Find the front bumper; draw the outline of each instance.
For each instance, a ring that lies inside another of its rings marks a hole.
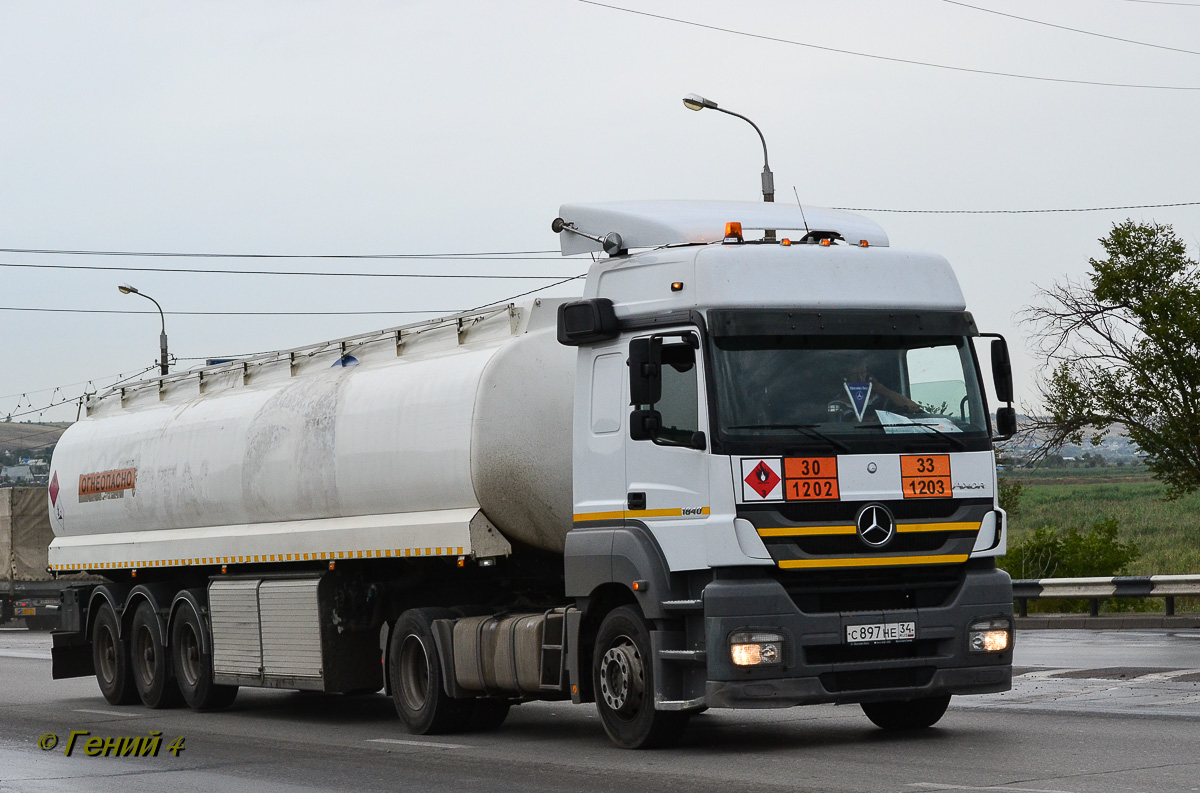
[[[821,703],[844,703],[912,699],[931,696],[989,693],[1011,689],[1013,646],[1000,653],[974,653],[967,650],[968,626],[976,620],[1006,618],[1012,623],[1011,581],[1006,573],[993,569],[965,569],[961,582],[940,604],[883,610],[804,613],[782,582],[771,578],[716,580],[709,584],[704,594],[707,659],[706,704],[711,707],[762,708]],[[779,667],[734,667],[728,651],[728,636],[747,629],[777,632],[785,637],[784,661]],[[852,645],[845,643],[846,625],[916,621],[916,639],[910,642]]]

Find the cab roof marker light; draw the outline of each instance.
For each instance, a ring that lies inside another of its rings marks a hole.
[[[783,246],[791,246],[792,244],[791,240],[790,239],[785,237],[780,240],[780,244]]]
[[[827,247],[831,246],[832,242],[831,238],[825,237],[827,238],[823,238],[819,241],[819,245]]]
[[[869,247],[869,241],[866,239],[861,239],[859,242],[859,246],[863,248],[865,248]]]

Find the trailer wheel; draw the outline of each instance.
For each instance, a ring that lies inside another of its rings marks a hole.
[[[171,630],[171,646],[170,651],[174,674],[183,699],[189,707],[201,711],[224,709],[233,703],[239,687],[231,685],[218,685],[213,682],[213,666],[211,654],[203,651],[205,645],[211,646],[211,638],[205,625],[190,605],[184,605],[179,611]]]
[[[951,698],[949,694],[906,701],[896,701],[861,703],[861,707],[868,718],[876,725],[885,730],[911,730],[928,728],[938,722],[946,711]]]
[[[120,637],[119,624],[111,605],[105,601],[99,606],[93,622],[92,633],[92,655],[96,678],[102,693],[107,702],[113,705],[128,705],[138,702],[138,696],[132,676],[128,647]]]
[[[689,719],[688,713],[655,710],[653,670],[650,637],[644,618],[636,608],[624,606],[614,610],[605,617],[598,631],[593,658],[593,678],[597,707],[603,725],[611,740],[622,748],[637,749],[667,746],[677,741]]]
[[[415,734],[433,734],[454,732],[464,729],[475,705],[471,700],[457,700],[447,695],[443,683],[440,662],[432,631],[432,622],[436,619],[448,618],[453,615],[446,609],[411,609],[401,614],[394,625],[389,642],[388,670],[393,700],[399,717],[409,731]]]
[[[157,615],[148,601],[142,601],[136,608],[131,624],[130,643],[131,670],[138,695],[145,706],[154,709],[176,707],[183,703],[183,699],[174,675],[167,648],[163,645]]]

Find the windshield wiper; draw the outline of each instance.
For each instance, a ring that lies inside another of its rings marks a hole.
[[[824,441],[840,451],[847,453],[851,451],[849,446],[815,429],[813,424],[755,424],[753,425],[736,425],[725,428],[730,430],[749,429],[764,429],[799,430],[814,438]]]

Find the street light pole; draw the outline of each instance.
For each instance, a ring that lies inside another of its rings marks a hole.
[[[764,202],[774,203],[774,193],[773,174],[769,167],[769,160],[765,138],[757,125],[747,117],[738,113],[721,108],[714,102],[695,94],[690,94],[683,98],[684,106],[691,110],[698,111],[705,109],[710,109],[742,119],[751,125],[758,134],[763,147],[764,159],[764,165],[761,176],[763,198]],[[765,230],[764,238],[768,240],[775,240],[775,233],[773,229]]]
[[[164,376],[168,374],[168,347],[167,336],[165,330],[165,316],[160,306],[156,300],[150,296],[141,292],[133,286],[125,284],[118,287],[119,291],[124,294],[135,294],[150,300],[156,307],[160,314],[161,325],[160,340],[160,374]]]

